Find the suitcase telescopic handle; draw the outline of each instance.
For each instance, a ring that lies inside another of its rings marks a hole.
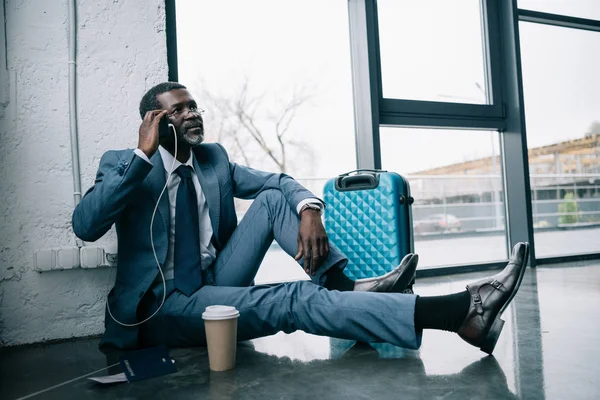
[[[353,173],[369,172],[374,173],[382,173],[387,172],[387,170],[369,169],[355,169],[357,170],[350,171],[343,174],[339,175],[339,177],[343,177],[348,176]]]
[[[387,171],[366,169],[361,169],[359,170],[351,171],[345,174],[339,175],[335,182],[336,189],[339,191],[348,191],[370,189],[378,188],[379,182],[379,173]],[[354,175],[349,175],[352,173],[357,173]],[[368,172],[366,173],[360,173],[362,172]]]

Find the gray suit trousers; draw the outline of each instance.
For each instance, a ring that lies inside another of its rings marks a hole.
[[[189,297],[174,289],[173,280],[167,281],[166,299],[158,314],[140,327],[140,342],[144,345],[165,344],[172,347],[205,344],[204,322],[201,315],[207,306],[216,304],[234,306],[241,312],[238,321],[238,340],[246,340],[274,334],[280,331],[290,333],[299,330],[314,334],[370,342],[387,342],[402,347],[416,349],[421,345],[421,332],[416,332],[414,327],[415,295],[391,293],[348,292],[330,291],[322,287],[326,277],[324,273],[330,268],[344,268],[347,261],[339,251],[331,246],[329,255],[311,282],[305,281],[286,283],[273,286],[264,285],[250,286],[271,243],[275,239],[284,251],[292,257],[297,253],[297,238],[300,220],[295,210],[290,207],[281,192],[274,190],[267,190],[258,195],[227,243],[211,267],[215,278],[215,286],[203,286]],[[146,301],[141,317],[149,315],[159,306],[163,296],[163,285],[160,281],[149,294],[153,297]]]

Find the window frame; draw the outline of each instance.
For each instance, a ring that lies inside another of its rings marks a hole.
[[[504,110],[500,77],[501,61],[499,44],[497,40],[498,23],[496,2],[491,0],[481,0],[481,25],[482,31],[484,74],[486,82],[487,94],[489,104],[477,104],[454,102],[445,102],[390,98],[383,97],[383,87],[381,69],[381,52],[379,44],[378,14],[376,0],[366,16],[373,21],[368,25],[373,27],[374,44],[373,53],[378,71],[376,84],[378,93],[381,125],[399,126],[397,125],[432,127],[459,127],[503,130],[505,112]]]

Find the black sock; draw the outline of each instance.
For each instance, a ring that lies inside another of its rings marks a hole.
[[[468,291],[443,296],[423,297],[417,297],[415,307],[414,323],[417,330],[426,329],[436,329],[457,332],[465,318],[470,305],[470,295]]]
[[[329,290],[348,291],[353,291],[355,281],[351,279],[344,274],[342,269],[338,268],[337,266],[333,266],[327,271],[326,275],[327,277],[324,286],[326,288]]]

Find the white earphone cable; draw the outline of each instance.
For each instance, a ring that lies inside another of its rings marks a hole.
[[[153,254],[163,283],[163,295],[161,303],[154,313],[140,322],[130,324],[124,323],[116,319],[113,315],[107,298],[106,304],[109,315],[114,321],[123,326],[128,327],[132,327],[140,325],[146,322],[155,316],[161,309],[166,299],[166,281],[159,261],[156,252],[154,244],[152,228],[153,226],[155,216],[161,199],[164,193],[167,189],[172,177],[172,175],[177,157],[177,141],[176,132],[173,125],[169,123],[169,127],[172,130],[175,144],[175,152],[174,157],[165,186],[163,188],[159,196],[152,215],[150,225],[150,237]],[[111,275],[109,272],[109,283]]]

